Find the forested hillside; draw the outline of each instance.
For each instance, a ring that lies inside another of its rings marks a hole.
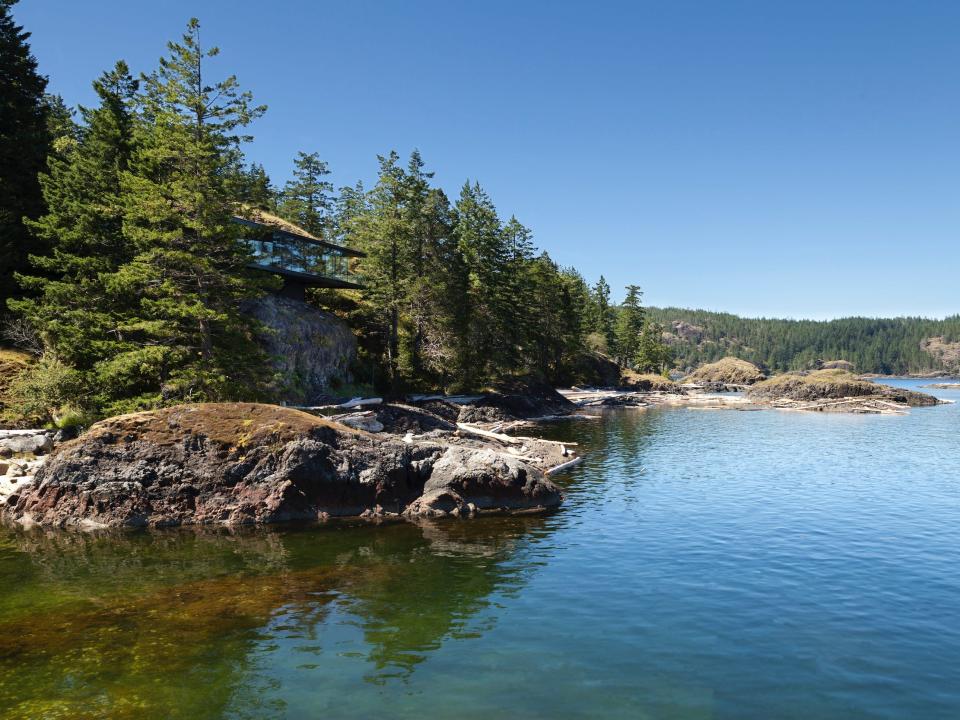
[[[889,374],[916,373],[945,370],[960,371],[960,315],[938,320],[919,318],[876,319],[855,317],[824,321],[747,318],[725,313],[667,307],[663,308],[648,308],[648,317],[665,327],[664,338],[673,350],[676,365],[681,368],[692,367],[729,355],[740,357],[775,371],[805,369],[816,365],[817,361],[844,360],[852,362],[858,372]]]
[[[283,285],[277,276],[259,271],[237,215],[266,210],[322,239],[362,251],[350,269],[359,289],[310,292],[306,301],[347,321],[360,346],[354,374],[367,391],[469,390],[522,376],[558,384],[592,379],[591,364],[601,352],[634,369],[662,371],[669,362],[660,327],[646,322],[639,286],[629,285],[623,306],[614,308],[604,278],[591,287],[576,269],[561,267],[534,244],[532,232],[511,213],[501,213],[475,178],[463,183],[453,198],[436,185],[416,149],[405,163],[393,150],[379,156],[379,173],[373,187],[352,184],[335,190],[328,166],[316,152],[298,152],[290,179],[278,187],[247,154],[253,144],[248,125],[266,112],[232,75],[217,75],[208,65],[220,50],[201,45],[199,20],[193,19],[155,68],[137,73],[121,60],[93,82],[98,104],[72,110],[59,98],[43,94],[47,83],[29,49],[29,34],[12,20],[12,0],[0,1],[0,75],[12,81],[0,86],[0,105],[19,110],[0,116],[0,157],[24,160],[0,165],[0,337],[30,361],[5,372],[6,413],[60,423],[190,401],[286,399],[276,393],[272,361],[258,338],[266,331],[245,307]],[[337,138],[316,138],[317,144],[334,144]],[[25,149],[40,156],[25,162]]]

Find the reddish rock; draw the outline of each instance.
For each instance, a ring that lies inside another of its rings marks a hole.
[[[269,405],[232,403],[187,405],[116,417],[98,423],[81,437],[58,448],[37,475],[35,486],[24,491],[5,512],[5,518],[23,524],[99,526],[154,526],[217,523],[265,523],[349,516],[442,514],[472,504],[477,508],[502,511],[547,509],[559,505],[563,496],[539,469],[487,449],[461,448],[436,440],[406,443],[394,437],[367,434],[296,410]],[[420,498],[443,490],[456,494],[463,502],[444,510],[438,502]]]

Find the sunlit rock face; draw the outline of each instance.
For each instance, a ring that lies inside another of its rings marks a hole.
[[[245,403],[184,405],[116,417],[95,424],[87,433],[57,449],[36,476],[36,485],[11,499],[4,511],[4,519],[24,525],[99,527],[269,523],[347,517],[385,518],[472,514],[476,512],[544,510],[559,505],[563,496],[538,468],[515,458],[505,459],[483,447],[461,447],[441,438],[411,441],[363,432],[289,408]]]
[[[301,301],[276,295],[267,295],[246,305],[245,312],[263,325],[260,342],[270,357],[277,375],[274,400],[297,404],[311,404],[329,392],[332,383],[350,382],[350,367],[356,355],[356,340],[349,327],[333,315],[313,307]]]

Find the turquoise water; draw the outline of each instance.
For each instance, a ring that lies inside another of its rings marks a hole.
[[[915,410],[908,416],[866,416],[675,409],[614,411],[597,421],[564,422],[544,430],[550,436],[578,441],[588,458],[560,479],[568,492],[564,509],[545,517],[277,530],[112,534],[5,532],[0,539],[0,716],[12,718],[498,718],[960,718],[960,404]],[[933,391],[959,400],[960,391]]]

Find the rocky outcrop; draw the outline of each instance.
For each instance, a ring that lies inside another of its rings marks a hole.
[[[276,401],[285,401],[292,404],[314,404],[331,390],[331,384],[350,381],[349,371],[356,353],[356,340],[348,326],[334,316],[297,300],[268,294],[246,305],[245,312],[260,322],[264,330],[260,335],[260,341],[270,357],[278,377],[274,390]]]
[[[893,411],[910,407],[932,406],[938,404],[939,400],[931,395],[863,380],[845,370],[820,370],[811,372],[786,373],[754,385],[747,394],[751,400],[775,406],[794,409],[857,412],[882,412],[884,408]]]
[[[460,422],[495,422],[504,420],[525,419],[564,415],[571,413],[575,406],[565,398],[550,384],[528,379],[515,379],[507,381],[502,381],[495,386],[494,391],[485,395],[474,403],[463,407],[458,418]]]
[[[21,455],[26,454],[39,455],[54,449],[54,432],[39,430],[0,430],[0,456],[11,455]]]
[[[9,499],[4,518],[18,523],[58,526],[163,526],[220,523],[232,524],[263,523],[355,516],[376,517],[457,514],[479,511],[529,511],[556,507],[562,500],[561,492],[536,468],[515,457],[503,457],[489,448],[458,447],[455,442],[436,439],[409,440],[365,433],[295,410],[268,405],[233,403],[187,405],[121,416],[96,423],[85,435],[58,448],[36,475],[36,485]]]
[[[685,378],[685,382],[698,384],[711,383],[718,383],[724,385],[750,385],[763,380],[767,377],[762,370],[752,363],[735,357],[725,357],[718,361],[701,366]]]
[[[942,336],[936,336],[922,339],[920,345],[921,350],[929,355],[942,365],[943,368],[948,371],[960,371],[960,342],[953,341],[952,343]]]
[[[829,360],[827,361],[823,361],[819,363],[819,369],[831,370],[841,370],[849,372],[853,372],[855,368],[854,364],[845,360]]]
[[[597,352],[586,352],[580,354],[575,360],[575,370],[571,379],[574,384],[601,387],[613,387],[619,385],[621,380],[621,368],[619,364],[607,356]]]
[[[425,483],[422,496],[410,504],[403,514],[410,516],[431,516],[468,513],[485,510],[498,510],[505,503],[514,508],[532,507],[549,507],[554,503],[555,488],[542,481],[539,473],[520,459],[498,453],[491,449],[475,450],[463,448],[450,448],[434,464],[429,478]]]
[[[621,380],[619,386],[624,389],[634,390],[646,392],[654,391],[681,394],[685,392],[677,383],[670,379],[653,373],[639,373],[625,368],[622,373]]]

